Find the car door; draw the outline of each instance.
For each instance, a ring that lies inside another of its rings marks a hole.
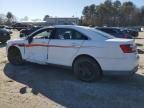
[[[35,33],[31,36],[30,35],[30,39],[32,39],[32,42],[29,43],[29,42],[26,43],[25,48],[25,56],[28,61],[36,62],[38,63],[42,63],[42,64],[47,62],[48,56],[48,50],[49,36],[51,35],[52,31],[52,29],[43,29]]]
[[[70,61],[72,58],[74,56],[81,46],[84,40],[88,39],[88,38],[79,32],[75,30],[66,28],[57,28],[55,31],[55,32],[51,37],[49,44],[50,46],[48,50],[48,62],[54,64],[64,65],[68,66],[70,65]]]

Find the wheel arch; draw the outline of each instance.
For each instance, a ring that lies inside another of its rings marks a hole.
[[[23,59],[23,54],[21,50],[18,46],[10,46],[9,48],[8,46],[7,53],[8,55],[9,51],[9,50],[13,49],[17,49],[21,54]]]
[[[8,49],[8,53],[9,51],[9,50],[14,49],[16,49],[20,51],[20,49],[16,46],[10,46]]]
[[[102,69],[100,63],[99,64],[98,60],[96,60],[93,56],[86,54],[82,54],[77,56],[76,56],[73,61],[72,64],[72,68],[73,66],[75,61],[80,58],[84,57],[93,59],[98,65],[100,68],[102,73]]]
[[[15,46],[10,46],[7,51],[8,52],[7,55],[8,60],[11,64],[16,65],[20,65],[24,63],[23,60],[21,52],[19,48]]]

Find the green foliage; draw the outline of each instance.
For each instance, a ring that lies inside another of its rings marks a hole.
[[[6,16],[5,14],[0,14],[0,24],[3,25],[12,25],[13,22],[16,22],[16,18],[11,12],[7,12]]]
[[[105,2],[98,5],[93,4],[89,6],[84,7],[83,11],[82,24],[84,25],[101,26],[107,25],[108,26],[133,26],[144,25],[144,6],[141,8],[137,8],[134,3],[130,1],[122,3],[118,0],[112,2],[112,0],[106,0]]]
[[[43,19],[43,21],[47,21],[47,20],[50,16],[49,15],[45,15]]]
[[[7,25],[11,25],[12,21],[14,17],[12,13],[10,12],[8,12],[6,16],[7,18]]]

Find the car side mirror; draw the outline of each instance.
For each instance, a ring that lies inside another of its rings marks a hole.
[[[32,42],[33,38],[34,37],[28,37],[27,39],[29,44]]]

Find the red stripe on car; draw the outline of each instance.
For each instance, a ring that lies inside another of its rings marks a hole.
[[[12,44],[15,45],[22,47],[35,47],[39,46],[46,47],[55,47],[68,48],[72,48],[81,47],[79,46],[67,46],[55,45],[41,44]],[[82,46],[82,48],[91,47],[96,47],[94,46]]]

